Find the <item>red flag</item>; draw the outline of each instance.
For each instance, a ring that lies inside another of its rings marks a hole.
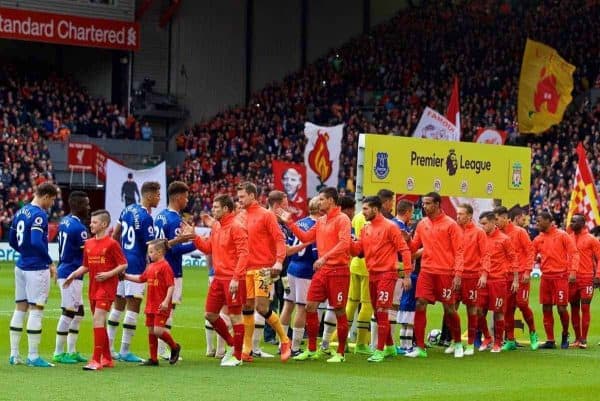
[[[274,160],[272,164],[274,179],[274,185],[275,189],[285,192],[288,198],[289,208],[295,220],[307,216],[308,212],[308,202],[306,193],[306,168],[303,164],[295,163],[290,163],[278,160]]]
[[[459,84],[458,77],[455,75],[454,80],[453,88],[449,104],[445,116],[449,121],[453,123],[458,130],[460,136],[461,131],[460,116],[459,88]]]
[[[591,230],[596,226],[600,224],[600,215],[598,205],[598,196],[593,175],[588,163],[585,150],[581,142],[577,146],[578,163],[576,171],[576,175],[572,190],[566,224],[568,226],[574,213],[579,213],[584,215],[587,228]]]
[[[479,128],[476,135],[473,140],[473,141],[477,143],[492,144],[502,145],[506,142],[507,136],[507,132],[503,130],[498,130],[490,128]]]

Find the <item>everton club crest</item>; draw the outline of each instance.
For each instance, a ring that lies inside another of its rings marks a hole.
[[[388,152],[376,152],[376,160],[374,168],[374,172],[376,177],[381,180],[385,179],[389,175]]]

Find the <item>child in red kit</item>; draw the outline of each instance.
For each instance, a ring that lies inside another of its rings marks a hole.
[[[149,264],[144,272],[140,275],[125,274],[125,279],[140,283],[147,282],[147,299],[145,311],[146,317],[146,325],[149,331],[149,336],[150,358],[141,364],[143,366],[158,366],[158,340],[159,338],[169,345],[171,352],[169,363],[174,365],[179,359],[181,346],[174,341],[169,331],[165,326],[170,314],[172,306],[172,297],[174,289],[174,276],[170,266],[164,257],[167,249],[167,241],[163,239],[159,239],[148,242],[148,255],[152,263]]]
[[[119,274],[126,270],[127,261],[118,242],[106,235],[107,229],[110,224],[110,214],[105,210],[98,210],[91,214],[90,230],[94,237],[85,242],[82,266],[69,275],[62,286],[66,289],[73,280],[88,272],[90,277],[89,292],[90,304],[93,316],[94,338],[94,351],[92,359],[83,369],[88,370],[100,370],[105,367],[114,367],[114,363],[111,357],[106,326],[107,315],[116,296]]]

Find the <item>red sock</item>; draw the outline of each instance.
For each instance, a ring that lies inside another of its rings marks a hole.
[[[416,346],[422,349],[425,349],[425,330],[427,321],[426,314],[425,310],[421,310],[417,309],[415,312],[414,325],[414,333],[416,342]]]
[[[581,306],[582,317],[581,334],[581,340],[587,340],[587,336],[590,324],[591,315],[590,312],[590,304],[588,303],[582,303]]]
[[[577,340],[578,341],[581,337],[581,322],[580,309],[579,304],[571,304],[571,319],[574,331],[575,336],[575,340]]]
[[[478,327],[481,332],[482,332],[484,339],[488,339],[487,340],[491,339],[491,337],[486,317],[486,314],[484,314],[478,317]]]
[[[505,323],[504,319],[499,319],[501,320],[495,320],[494,333],[494,345],[499,346],[503,345],[502,344],[503,339],[504,335]]]
[[[100,363],[103,352],[104,344],[104,338],[106,335],[106,329],[103,327],[96,327],[92,330],[94,330],[94,350],[92,358],[96,362]]]
[[[235,324],[237,325],[233,325],[234,337],[233,336],[234,348],[234,353],[233,355],[239,360],[241,360],[242,354],[244,334],[245,329],[243,324]]]
[[[548,310],[543,310],[543,320],[544,328],[546,333],[547,341],[554,341],[554,333],[553,329],[554,325],[554,319],[552,309]]]
[[[384,347],[385,347],[387,338],[391,330],[387,312],[385,311],[379,312],[379,310],[376,314],[376,318],[378,326],[378,330],[377,347],[378,350],[383,351]]]
[[[386,341],[386,345],[389,346],[394,345],[394,341],[392,335],[392,325],[390,322],[390,329],[387,336]]]
[[[153,333],[149,333],[148,335],[148,339],[150,352],[150,359],[153,361],[157,361],[158,359],[157,351],[158,347],[158,339]]]
[[[104,328],[103,337],[104,342],[103,347],[103,358],[108,362],[112,361],[112,358],[110,350],[109,340],[106,328]]]
[[[337,316],[338,347],[337,352],[341,355],[345,355],[345,348],[349,329],[347,317],[345,313],[341,314],[343,315]]]
[[[160,337],[164,342],[168,344],[171,349],[173,349],[177,347],[177,345],[170,333],[169,331],[165,330],[161,336]]]
[[[568,311],[566,309],[562,312],[559,311],[559,312],[562,328],[562,334],[568,334],[570,320]]]
[[[515,339],[514,330],[515,326],[515,322],[514,317],[515,311],[514,307],[509,310],[508,308],[504,316],[504,319],[506,335],[507,340],[514,341]]]
[[[535,323],[533,313],[529,305],[525,304],[524,305],[520,305],[519,308],[527,325],[528,325],[529,331],[530,333],[536,331]]]
[[[211,323],[214,329],[225,341],[230,347],[234,345],[234,341],[233,338],[229,332],[229,331],[226,324],[223,319],[219,316],[215,321]]]
[[[319,327],[319,323],[317,311],[314,312],[306,312],[306,330],[308,338],[308,347],[309,351],[314,352],[317,350],[317,339]],[[338,321],[338,331],[339,329],[339,319]],[[341,337],[338,333],[338,337],[342,338]],[[347,326],[347,319],[346,324]]]
[[[468,344],[470,345],[474,344],[475,334],[476,336],[478,318],[477,314],[468,314]]]
[[[445,321],[448,326],[452,338],[455,343],[461,343],[461,327],[460,318],[457,312],[455,310],[454,313],[449,313],[449,312],[445,314]]]

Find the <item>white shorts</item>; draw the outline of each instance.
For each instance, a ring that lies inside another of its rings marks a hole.
[[[172,304],[181,304],[182,300],[183,281],[183,277],[176,277],[174,280],[174,289],[172,299]]]
[[[117,296],[122,297],[132,297],[136,298],[143,299],[145,291],[145,283],[138,283],[127,280],[123,280],[119,282],[117,289]]]
[[[50,287],[50,270],[48,269],[32,271],[25,271],[15,266],[15,302],[21,302],[25,301],[30,304],[40,306],[44,306],[48,299]]]
[[[307,296],[308,290],[312,279],[307,279],[301,278],[288,274],[289,293],[284,294],[284,300],[297,304],[302,305],[306,305],[307,301]]]
[[[398,317],[399,315],[398,323],[403,324],[414,324],[414,320],[415,312],[413,311],[401,311],[398,313]]]
[[[403,292],[404,288],[403,287],[403,280],[399,278],[396,282],[393,297],[393,305],[398,306],[400,305],[401,299]],[[395,308],[396,310],[399,308]]]
[[[83,292],[83,280],[73,280],[67,289],[62,287],[66,279],[58,279],[57,282],[61,292],[61,308],[70,311],[76,312],[80,309],[78,308],[83,305],[82,290]]]

